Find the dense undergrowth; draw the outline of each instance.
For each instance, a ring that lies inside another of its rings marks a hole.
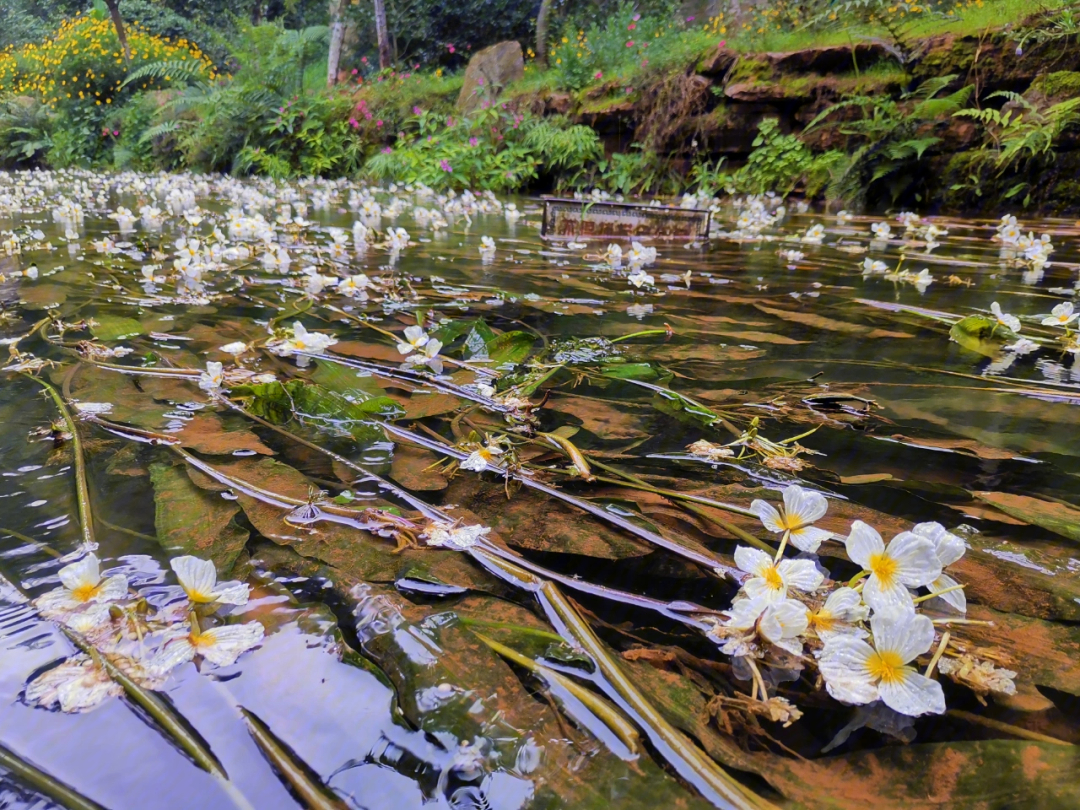
[[[207,48],[131,23],[128,61],[103,7],[65,19],[49,37],[0,52],[0,164],[10,168],[85,166],[99,168],[255,173],[277,178],[345,176],[446,188],[558,190],[594,188],[613,193],[801,193],[851,206],[945,203],[952,207],[1067,207],[1080,202],[1067,168],[1080,112],[1080,74],[1071,55],[1080,27],[1073,4],[978,0],[955,4],[847,0],[840,3],[770,3],[743,14],[694,19],[662,4],[600,4],[576,18],[570,13],[549,41],[546,65],[527,47],[525,75],[466,115],[455,108],[464,77],[436,60],[379,71],[362,55],[337,86],[326,89],[327,26],[288,28],[281,22],[253,25],[237,19],[225,50],[220,32],[206,37]],[[1046,172],[1053,183],[1032,182]]]

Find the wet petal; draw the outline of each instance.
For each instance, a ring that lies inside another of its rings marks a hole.
[[[758,516],[765,528],[772,532],[779,533],[785,530],[780,521],[780,514],[773,506],[764,500],[756,499],[751,504],[750,511]]]
[[[234,581],[229,581],[218,584],[213,593],[213,601],[221,604],[230,605],[246,605],[250,597],[250,587],[245,583]]]
[[[170,561],[170,566],[176,574],[179,582],[187,594],[190,600],[194,602],[206,603],[214,601],[212,596],[217,577],[215,565],[211,561],[205,560],[190,555],[175,558]]]
[[[90,553],[78,561],[64,567],[58,572],[60,580],[66,588],[73,591],[81,587],[96,587],[100,581],[100,564],[96,554]]]
[[[892,651],[899,655],[903,663],[907,664],[930,649],[933,644],[935,633],[932,622],[926,615],[907,614],[890,616],[886,615],[875,615],[871,620],[871,627],[874,637],[875,645],[879,651]]]
[[[97,593],[93,596],[93,601],[102,603],[118,601],[125,598],[128,594],[128,582],[125,575],[114,575],[103,581],[99,586]]]
[[[915,610],[913,599],[908,589],[896,577],[892,578],[888,584],[883,584],[880,578],[872,574],[866,581],[862,593],[865,603],[877,614],[896,616],[907,614],[913,614]]]
[[[832,535],[830,531],[811,526],[790,531],[789,541],[793,546],[801,551],[809,553],[816,553],[822,542],[829,539]]]
[[[779,573],[785,584],[789,587],[806,592],[811,592],[817,589],[823,582],[824,576],[817,568],[814,562],[810,560],[797,560],[785,559],[777,566]]]
[[[861,521],[854,521],[846,541],[846,548],[849,558],[855,563],[868,570],[873,556],[882,552],[885,547],[883,539],[877,531],[867,524]]]
[[[849,636],[833,636],[826,641],[819,659],[819,670],[825,680],[827,690],[835,699],[851,704],[864,704],[872,702],[879,697],[877,686],[872,682],[867,665],[870,658],[874,653],[874,649],[863,640]]]
[[[786,488],[783,494],[785,513],[789,526],[793,527],[810,525],[820,519],[826,514],[828,506],[827,499],[819,492],[804,489],[800,486],[794,485]]]
[[[734,554],[735,561],[740,570],[761,578],[773,564],[773,558],[761,550],[743,546],[738,546]]]
[[[264,629],[257,621],[246,624],[232,625],[214,628],[199,635],[195,649],[208,661],[219,666],[230,666],[245,652],[251,649],[261,642],[264,636]]]
[[[892,539],[887,552],[897,565],[896,578],[901,582],[911,587],[918,587],[929,584],[941,574],[941,564],[938,559],[932,542],[911,532],[903,532]]]
[[[904,672],[904,676],[894,682],[882,682],[879,686],[880,696],[885,704],[896,711],[909,716],[917,716],[930,713],[943,714],[946,708],[943,692],[940,683],[917,672],[911,670]]]
[[[962,613],[966,613],[966,596],[963,590],[960,589],[942,594],[936,598],[941,599],[956,610]],[[939,592],[955,586],[959,584],[957,581],[948,575],[943,573],[928,586],[931,592]]]

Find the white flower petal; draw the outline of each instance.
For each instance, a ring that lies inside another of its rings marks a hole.
[[[953,608],[959,612],[966,613],[966,595],[962,589],[948,592],[936,597],[944,601]],[[939,592],[959,584],[957,581],[948,575],[943,573],[928,586],[931,592]]]
[[[767,530],[775,533],[779,533],[785,530],[780,521],[780,514],[773,506],[764,500],[756,499],[751,504],[750,511],[758,516],[764,526]]]
[[[816,553],[822,542],[829,539],[832,535],[830,531],[810,526],[790,531],[789,540],[791,545],[803,552],[812,553]]]
[[[257,621],[246,624],[230,625],[214,628],[201,633],[197,641],[196,650],[208,661],[219,666],[230,666],[245,652],[251,649],[261,642],[264,636],[264,629]]]
[[[196,652],[185,629],[184,634],[171,639],[145,662],[145,668],[148,673],[155,676],[163,676],[168,674],[177,667],[192,660],[195,656]]]
[[[90,553],[81,559],[62,568],[58,573],[61,582],[71,592],[83,587],[96,587],[100,581],[100,563],[95,553]]]
[[[786,488],[783,494],[785,509],[785,516],[789,527],[807,526],[817,521],[826,514],[828,506],[827,499],[819,492],[804,489],[800,486],[794,485]]]
[[[941,524],[934,522],[918,524],[912,528],[912,533],[924,537],[934,543],[936,556],[943,568],[959,560],[967,550],[963,540],[945,529]]]
[[[862,593],[865,603],[874,611],[875,615],[899,616],[909,614],[914,614],[915,608],[912,596],[908,589],[894,577],[889,584],[885,584],[875,575],[871,575],[865,582]]]
[[[854,521],[846,541],[846,548],[849,558],[855,563],[868,570],[873,556],[884,551],[885,545],[881,535],[869,525],[861,521]]]
[[[880,651],[889,651],[897,653],[904,664],[908,664],[918,656],[928,651],[933,644],[935,633],[932,622],[928,617],[923,615],[908,614],[901,616],[890,616],[876,615],[871,618],[871,626],[876,647]]]
[[[461,469],[482,473],[487,469],[487,463],[480,451],[473,451],[466,459],[461,461],[459,465]]]
[[[852,588],[843,585],[828,596],[823,608],[828,614],[843,621],[859,621],[867,619],[868,608],[862,604],[862,596]]]
[[[888,547],[888,555],[895,561],[897,568],[895,576],[900,582],[911,587],[918,587],[929,584],[941,574],[941,567],[933,543],[925,538],[910,532],[902,532],[894,537]]]
[[[872,680],[868,670],[867,663],[875,650],[866,642],[853,636],[837,635],[829,638],[825,643],[819,659],[819,670],[825,681],[828,693],[836,699],[849,704],[868,704],[879,698],[878,688]]]
[[[780,562],[777,568],[782,579],[787,586],[805,592],[811,592],[817,589],[823,582],[824,576],[817,568],[816,564],[810,560],[799,560],[785,559]]]
[[[214,602],[226,605],[246,605],[250,597],[250,587],[245,583],[234,581],[230,581],[217,584],[213,592]]]
[[[93,601],[102,603],[118,601],[124,598],[128,595],[128,582],[126,576],[122,575],[114,575],[103,581],[99,586],[98,591],[93,597]]]
[[[909,716],[918,716],[929,713],[938,714],[945,713],[946,707],[943,692],[940,683],[915,671],[905,671],[903,677],[889,683],[884,681],[878,687],[881,698],[885,704],[896,711]]]
[[[734,554],[734,559],[740,570],[758,577],[763,577],[768,570],[773,564],[773,558],[761,550],[743,546],[738,546]]]
[[[214,601],[212,596],[217,579],[216,568],[213,562],[189,555],[172,559],[169,564],[175,573],[180,584],[192,602],[208,603]]]

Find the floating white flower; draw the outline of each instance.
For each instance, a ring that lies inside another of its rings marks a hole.
[[[861,521],[854,521],[846,543],[847,552],[850,559],[869,573],[862,590],[863,601],[876,613],[891,614],[914,612],[913,600],[908,588],[927,586],[941,575],[941,567],[932,541],[912,532],[903,532],[895,536],[887,547],[878,531]]]
[[[642,266],[654,263],[657,258],[657,250],[653,247],[646,247],[637,242],[633,242],[626,256],[628,263],[632,266]]]
[[[200,375],[199,382],[200,389],[210,392],[217,392],[221,390],[224,380],[223,363],[211,361],[207,363],[207,369]]]
[[[743,591],[752,599],[760,598],[769,603],[785,600],[789,588],[806,592],[811,592],[819,588],[825,577],[811,560],[782,559],[776,564],[772,556],[760,550],[741,546],[736,549],[734,556],[736,564],[740,570],[753,575],[742,584]]]
[[[481,236],[481,245],[479,249],[482,256],[489,257],[496,251],[496,244],[493,238],[489,236]]]
[[[934,522],[926,522],[915,525],[912,529],[912,533],[930,540],[934,545],[936,557],[943,569],[962,558],[966,550],[963,540],[945,529],[941,524]],[[962,589],[957,588],[938,597],[961,613],[966,612],[966,596]],[[931,593],[937,593],[960,585],[957,581],[943,572],[927,586]]]
[[[401,355],[407,355],[426,346],[431,339],[423,329],[419,326],[409,326],[404,331],[405,340],[401,341],[397,344],[397,349]]]
[[[810,613],[809,623],[820,639],[824,640],[835,634],[853,634],[861,637],[866,635],[865,631],[855,625],[859,622],[866,621],[870,610],[862,601],[861,595],[851,587],[844,586],[837,589],[830,594],[821,608]]]
[[[177,576],[178,581],[192,603],[199,604],[211,604],[216,603],[232,605],[243,605],[248,602],[250,589],[247,584],[236,581],[217,582],[216,568],[213,562],[192,556],[184,556],[171,559],[170,565]]]
[[[58,573],[63,587],[46,593],[36,599],[34,603],[43,614],[62,614],[75,610],[88,603],[103,603],[112,602],[122,599],[127,595],[128,587],[127,578],[123,575],[117,575],[102,579],[100,572],[100,561],[94,553],[89,553],[80,560],[61,568]]]
[[[1021,328],[1021,321],[1015,316],[1002,312],[1000,305],[996,301],[991,304],[991,311],[995,318],[998,325],[1004,326],[1013,332],[1019,332]]]
[[[644,285],[654,285],[654,277],[639,268],[630,273],[627,278],[628,282],[637,288],[641,288]]]
[[[235,357],[245,353],[250,349],[249,345],[243,342],[236,341],[220,347],[220,351],[234,356]]]
[[[825,230],[823,226],[819,224],[816,224],[810,228],[802,238],[802,242],[809,243],[820,244],[823,240],[825,236]]]
[[[402,228],[390,228],[387,233],[387,244],[391,251],[400,251],[409,245],[409,234]]]
[[[891,237],[891,226],[886,222],[879,222],[871,225],[871,231],[875,239],[886,240]]]
[[[611,268],[617,268],[621,266],[623,255],[621,247],[615,244],[610,244],[602,257]]]
[[[1050,316],[1042,320],[1043,325],[1061,326],[1065,327],[1076,321],[1080,314],[1074,312],[1074,305],[1070,302],[1063,302],[1054,307]]]
[[[863,262],[863,273],[867,275],[872,274],[882,274],[888,272],[888,267],[883,261],[877,260],[872,260],[869,258],[865,258]]]
[[[495,457],[503,454],[505,450],[497,443],[488,442],[484,447],[474,451],[464,460],[460,462],[460,467],[465,470],[473,471],[481,473],[488,469],[489,465],[495,463]]]
[[[835,635],[826,640],[819,659],[819,668],[830,694],[835,698],[848,704],[867,704],[879,699],[896,711],[909,716],[918,716],[929,713],[941,714],[946,710],[941,684],[919,673],[909,664],[919,655],[928,651],[934,642],[934,627],[929,617],[912,613],[893,616],[874,615],[870,620],[874,646],[861,639],[848,635]]]
[[[817,528],[811,525],[824,516],[829,506],[824,496],[817,492],[805,490],[800,486],[794,485],[784,489],[783,499],[784,504],[780,511],[764,500],[754,500],[751,504],[750,511],[757,515],[767,530],[776,533],[785,533],[796,548],[806,552],[816,552],[822,542],[832,536],[829,531]]]
[[[93,709],[109,698],[120,696],[123,692],[122,687],[111,679],[101,667],[86,656],[78,655],[41,674],[27,685],[24,696],[27,703],[49,709],[58,706],[64,713],[75,713]]]
[[[803,647],[800,636],[806,632],[809,622],[808,611],[805,605],[793,599],[783,599],[777,602],[769,604],[762,613],[758,622],[758,628],[762,637],[770,643],[795,655],[802,655]]]
[[[480,525],[466,526],[456,526],[444,523],[431,523],[424,533],[429,546],[449,548],[456,550],[463,550],[473,547],[483,539],[492,529]]]
[[[1026,355],[1038,350],[1040,348],[1039,344],[1026,338],[1018,338],[1014,343],[1005,345],[1001,349],[1006,352],[1012,352],[1021,356]]]
[[[429,339],[420,349],[406,358],[405,364],[413,366],[420,365],[427,365],[437,374],[441,374],[443,370],[443,365],[442,360],[438,356],[443,344],[438,339]]]
[[[257,621],[244,624],[227,625],[201,631],[185,626],[170,629],[161,634],[162,643],[156,654],[146,661],[146,670],[152,674],[164,675],[182,664],[192,660],[198,655],[207,661],[218,666],[231,666],[242,654],[258,645],[264,637],[264,629]]]
[[[337,286],[337,291],[342,294],[352,298],[366,299],[366,290],[372,286],[370,279],[364,273],[349,276],[340,282]]]
[[[332,336],[315,332],[308,332],[301,322],[297,321],[293,326],[293,337],[267,347],[278,356],[287,356],[300,352],[316,354],[323,353],[326,348],[337,343],[337,339]]]

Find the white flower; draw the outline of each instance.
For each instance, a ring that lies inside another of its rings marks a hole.
[[[822,542],[830,537],[831,533],[823,529],[816,528],[812,524],[824,516],[829,506],[824,496],[817,492],[806,490],[796,484],[786,488],[783,494],[784,505],[780,511],[767,502],[759,499],[752,502],[750,511],[757,515],[767,530],[776,533],[787,533],[792,544],[799,550],[812,553],[816,552]]]
[[[341,281],[337,287],[337,291],[342,294],[354,298],[367,296],[365,290],[372,286],[370,279],[364,273],[352,275]]]
[[[621,264],[623,254],[620,246],[615,244],[610,244],[602,257],[612,268],[618,268]]]
[[[220,347],[220,351],[234,356],[238,356],[248,351],[249,347],[247,343],[239,342],[233,342]]]
[[[887,222],[880,222],[871,225],[871,230],[875,238],[884,240],[891,238],[891,228]]]
[[[879,699],[893,710],[912,717],[929,713],[942,714],[946,709],[940,683],[917,672],[909,663],[930,649],[934,640],[934,627],[928,616],[903,614],[896,616],[874,615],[870,621],[875,646],[849,635],[835,635],[826,640],[819,661],[819,668],[830,694],[835,698],[848,704],[867,704]]]
[[[941,575],[941,565],[937,558],[933,542],[922,536],[909,532],[903,532],[895,536],[887,547],[878,531],[861,521],[854,521],[846,543],[848,557],[870,574],[862,589],[863,601],[877,613],[914,613],[914,605],[909,589],[928,585]]]
[[[474,546],[482,540],[492,529],[478,525],[456,527],[450,524],[440,523],[431,523],[425,531],[428,546],[443,547],[458,550],[464,550]]]
[[[644,285],[654,285],[654,277],[639,268],[630,273],[627,278],[629,283],[638,288],[642,287]]]
[[[482,256],[489,256],[495,252],[496,246],[494,239],[488,236],[483,236],[481,239],[481,245],[479,249]]]
[[[769,603],[785,600],[789,588],[811,593],[820,586],[824,577],[811,560],[782,559],[778,564],[774,562],[773,557],[760,550],[741,546],[736,549],[734,557],[738,569],[753,575],[743,583],[742,590],[752,599],[760,598]]]
[[[410,326],[405,329],[404,334],[405,340],[398,343],[397,348],[400,354],[407,355],[411,353],[415,350],[421,349],[429,342],[430,338],[420,326]]]
[[[657,250],[653,247],[646,247],[637,242],[632,242],[631,247],[627,254],[626,258],[630,264],[638,267],[654,263],[657,258]]]
[[[427,365],[437,374],[441,374],[443,370],[443,366],[442,359],[438,355],[443,345],[438,339],[429,339],[416,353],[408,356],[405,361],[405,366]]]
[[[1021,328],[1021,323],[1017,317],[1009,314],[1003,313],[998,302],[993,302],[991,306],[991,312],[995,317],[998,325],[1002,325],[1013,332],[1019,332]]]
[[[816,224],[810,228],[802,238],[802,241],[808,243],[820,243],[823,241],[825,234],[825,230],[823,226],[819,224]]]
[[[869,258],[865,258],[863,262],[863,274],[886,273],[889,267],[882,261],[878,260],[872,260]]]
[[[391,251],[400,251],[409,245],[409,234],[402,228],[390,228],[387,234],[387,243]]]
[[[71,403],[80,417],[86,418],[94,416],[105,415],[109,414],[113,409],[113,403],[97,402],[73,402]]]
[[[293,326],[293,334],[292,338],[279,342],[270,347],[272,351],[280,356],[287,356],[299,352],[320,354],[328,347],[337,343],[337,339],[332,336],[315,332],[308,332],[301,322],[295,322]]]
[[[1063,326],[1067,326],[1075,321],[1080,315],[1080,313],[1075,313],[1073,304],[1070,302],[1064,302],[1057,305],[1053,308],[1051,316],[1043,319],[1041,323],[1044,325]]]
[[[44,672],[27,685],[24,696],[27,703],[49,709],[58,706],[64,713],[74,713],[93,709],[111,697],[117,697],[123,693],[122,687],[113,681],[101,667],[86,656],[77,655]]]
[[[853,634],[861,637],[867,635],[856,624],[867,619],[870,609],[863,604],[861,595],[851,587],[844,586],[833,591],[819,610],[810,613],[809,623],[820,639],[824,640],[836,634]]]
[[[967,548],[962,539],[947,531],[941,524],[934,522],[916,524],[912,529],[912,533],[929,540],[934,544],[936,557],[943,569],[962,558]],[[939,595],[940,598],[961,613],[966,613],[966,597],[962,588]],[[927,586],[933,594],[958,585],[957,581],[943,572]]]
[[[200,389],[210,392],[215,392],[220,391],[224,379],[222,363],[212,361],[207,363],[207,369],[200,375],[199,384]]]
[[[264,629],[257,621],[244,624],[226,625],[199,632],[186,625],[165,631],[161,636],[163,640],[158,652],[146,662],[146,668],[151,674],[164,675],[180,665],[194,659],[199,654],[207,661],[218,666],[231,666],[242,654],[259,644],[264,636]]]
[[[191,556],[183,556],[171,559],[170,565],[177,576],[178,581],[192,603],[201,604],[209,604],[216,603],[232,605],[243,605],[248,602],[250,591],[249,585],[236,581],[229,581],[218,583],[215,565],[210,561]]]
[[[758,621],[758,629],[762,637],[771,643],[795,655],[801,655],[803,650],[802,643],[799,637],[807,630],[809,621],[807,607],[800,602],[790,599],[783,599],[777,602],[769,604],[762,613]]]
[[[1018,355],[1022,356],[1038,350],[1040,348],[1038,344],[1026,338],[1020,338],[1012,344],[1004,345],[1002,348],[1003,351],[1016,353]]]
[[[35,604],[43,614],[65,614],[88,603],[103,603],[112,602],[122,599],[127,595],[128,587],[127,578],[123,575],[117,575],[103,579],[100,573],[100,563],[95,553],[90,553],[77,562],[67,565],[58,572],[63,587],[46,593],[36,599]]]
[[[481,473],[488,469],[489,464],[493,464],[496,456],[501,455],[505,452],[497,443],[488,443],[487,445],[473,452],[464,460],[459,463],[462,469]]]

